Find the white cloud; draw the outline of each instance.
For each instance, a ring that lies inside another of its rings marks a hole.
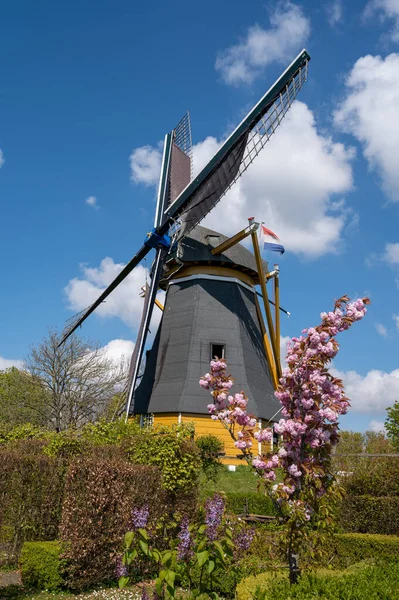
[[[158,184],[162,160],[162,150],[163,144],[161,141],[156,148],[148,145],[134,149],[129,158],[131,170],[131,179],[136,183],[142,183],[149,186],[156,185]]]
[[[351,162],[354,156],[354,150],[334,141],[318,131],[313,114],[305,104],[297,101],[291,108],[276,134],[248,170],[202,223],[223,233],[232,235],[244,227],[250,215],[263,222],[277,233],[288,251],[312,257],[339,251],[342,233],[351,213],[345,206],[342,195],[351,190],[353,185]],[[210,159],[218,143],[209,139],[193,148],[195,165],[197,152],[201,151],[201,161],[204,161],[204,143],[212,151],[207,158]]]
[[[337,25],[342,19],[343,15],[343,9],[342,0],[332,0],[326,7],[327,16],[329,24],[333,27]]]
[[[399,315],[393,315],[393,318],[395,322],[396,326],[396,328],[399,334]]]
[[[262,71],[266,66],[273,62],[281,63],[292,57],[301,50],[310,33],[310,20],[304,15],[301,7],[287,0],[278,2],[276,7],[270,15],[270,25],[269,29],[264,29],[257,24],[249,28],[246,37],[242,42],[219,53],[215,66],[226,83],[235,85],[251,83]]]
[[[387,329],[384,325],[380,324],[376,324],[375,327],[377,331],[377,333],[383,337],[387,337],[388,333]]]
[[[144,301],[140,296],[141,287],[145,285],[146,275],[148,280],[148,272],[142,265],[138,265],[129,275],[109,296],[104,303],[99,306],[95,312],[99,317],[117,317],[136,330],[140,322]],[[115,278],[125,265],[114,263],[112,258],[107,257],[100,262],[99,268],[91,268],[86,265],[81,265],[82,277],[70,280],[66,286],[65,291],[70,309],[77,312],[86,308],[96,300],[102,292]],[[160,310],[155,306],[151,326],[155,329],[160,319]],[[163,292],[158,293],[162,300]]]
[[[364,376],[359,375],[356,371],[351,371],[343,372],[333,368],[330,370],[334,376],[343,380],[345,387],[345,391],[351,402],[353,412],[362,413],[366,413],[376,411],[383,411],[388,407],[393,405],[395,401],[399,399],[399,368],[389,373],[377,370],[371,370]]]
[[[114,339],[102,348],[102,350],[107,358],[113,362],[116,366],[122,363],[128,365],[130,361],[135,345],[133,341],[129,340],[119,339]]]
[[[365,13],[366,18],[378,14],[383,21],[388,20],[393,21],[393,26],[389,34],[392,41],[397,42],[399,41],[399,0],[370,0],[366,6]]]
[[[385,427],[384,422],[379,421],[375,420],[371,420],[368,427],[369,430],[379,433],[380,432],[385,432]]]
[[[383,260],[389,264],[392,265],[399,265],[399,243],[387,243],[385,247],[385,251],[383,255]]]
[[[0,356],[0,371],[8,369],[12,367],[15,367],[19,369],[23,368],[23,361],[18,359],[7,359]]]
[[[89,196],[85,201],[85,203],[95,209],[99,209],[99,207],[97,203],[97,198],[93,196]]]
[[[0,169],[3,166],[4,162],[4,155],[1,149],[0,150]]]
[[[399,94],[399,54],[391,54],[384,59],[379,56],[364,56],[356,62],[346,81],[347,92],[345,98],[334,115],[335,124],[339,129],[356,137],[362,145],[364,155],[371,169],[375,170],[380,177],[383,190],[392,201],[399,201],[399,171],[397,167],[397,150],[399,146],[399,121],[398,116]]]

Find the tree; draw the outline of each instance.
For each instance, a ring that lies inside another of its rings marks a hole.
[[[13,367],[4,371],[0,371],[0,421],[6,429],[11,429],[16,426],[29,422],[36,426],[44,425],[47,419],[46,410],[46,391],[37,385],[30,374],[23,370]]]
[[[393,406],[387,409],[387,417],[385,423],[385,428],[387,432],[388,437],[396,450],[399,451],[399,401],[396,401]]]
[[[282,405],[282,418],[274,427],[257,430],[257,419],[246,411],[248,399],[243,392],[228,396],[233,380],[226,374],[226,364],[224,360],[211,361],[211,373],[207,373],[199,382],[201,386],[211,392],[214,403],[207,405],[211,418],[222,422],[235,440],[235,446],[240,449],[263,479],[269,494],[279,508],[285,528],[285,534],[282,538],[286,547],[291,583],[297,583],[299,574],[298,553],[303,544],[311,545],[318,534],[322,537],[333,524],[332,509],[341,496],[341,492],[336,485],[331,462],[332,452],[339,440],[339,416],[347,413],[350,403],[344,392],[342,381],[332,376],[326,367],[338,353],[339,345],[335,338],[338,333],[349,329],[356,321],[360,321],[366,313],[367,298],[351,301],[346,295],[335,302],[334,310],[327,313],[321,313],[322,324],[304,330],[299,338],[294,337],[287,347],[287,367],[283,372],[275,395]],[[254,439],[259,442],[271,442],[273,431],[281,436],[281,446],[278,452],[268,451],[253,459],[251,451]],[[282,469],[283,482],[275,483],[277,469]]]
[[[107,357],[103,349],[90,341],[79,338],[76,334],[69,337],[65,343],[59,346],[61,337],[56,331],[49,331],[48,335],[35,347],[31,351],[25,363],[27,370],[38,387],[45,395],[45,405],[44,410],[47,420],[47,425],[60,431],[70,427],[80,427],[86,423],[100,418],[106,411],[115,394],[121,391],[126,381],[127,365],[123,360],[118,366]],[[29,406],[39,414],[43,414],[43,407],[37,404]]]

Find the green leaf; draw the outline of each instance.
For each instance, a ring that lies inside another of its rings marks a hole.
[[[232,539],[233,535],[233,533],[231,529],[227,528],[225,531],[225,535],[229,538]]]
[[[162,553],[162,561],[163,565],[168,566],[168,565],[170,562],[172,557],[172,553],[168,550],[166,550],[166,551]]]
[[[143,537],[146,540],[148,540],[148,535],[145,529],[140,528],[139,527],[138,532],[142,538]]]
[[[170,570],[168,570],[165,575],[165,579],[169,587],[174,588],[176,573]]]
[[[216,549],[219,553],[222,559],[224,559],[224,555],[225,553],[223,548],[220,542],[218,541],[214,541],[213,544]]]
[[[161,554],[157,549],[153,549],[151,555],[152,553],[152,557],[156,562],[160,562],[161,560]]]
[[[128,577],[120,577],[118,581],[118,584],[119,588],[123,588],[127,585],[130,580],[130,578]]]
[[[197,555],[196,555],[199,567],[202,567],[208,559],[209,557],[209,552],[208,551],[204,551],[197,553]]]
[[[214,571],[215,567],[216,566],[214,561],[213,560],[209,560],[208,565],[208,573],[210,574]]]
[[[136,549],[134,549],[130,551],[127,551],[125,555],[123,560],[124,562],[124,564],[130,565],[137,556],[138,554]]]
[[[134,532],[133,532],[130,531],[125,534],[124,539],[125,547],[128,548],[130,547],[133,541],[134,537]]]
[[[207,529],[207,525],[204,524],[200,526],[198,530],[198,533],[201,534],[205,533],[205,532]]]
[[[148,544],[142,540],[139,540],[139,545],[143,553],[147,556],[148,556],[149,552]]]

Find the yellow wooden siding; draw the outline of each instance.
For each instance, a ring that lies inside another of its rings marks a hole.
[[[180,422],[185,423],[193,422],[195,429],[195,437],[209,434],[217,436],[223,443],[225,455],[221,459],[222,463],[232,465],[236,465],[247,464],[243,458],[239,458],[241,455],[240,451],[234,446],[234,442],[229,433],[223,426],[220,421],[213,421],[210,416],[197,414],[182,414],[179,420],[178,413],[159,413],[154,415],[154,426],[164,425],[169,426]],[[261,450],[265,452],[270,450],[270,444],[262,444]],[[253,453],[255,457],[258,453],[258,444],[255,442],[253,446]],[[262,427],[270,426],[266,421],[262,421]]]
[[[154,414],[154,426],[160,425],[169,426],[173,425],[178,423],[178,415],[176,414],[167,413],[167,414],[160,413],[158,414]]]

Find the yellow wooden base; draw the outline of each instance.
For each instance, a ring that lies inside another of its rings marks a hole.
[[[240,450],[236,448],[228,430],[224,427],[220,421],[214,421],[208,415],[194,414],[160,413],[153,415],[153,423],[154,427],[159,426],[169,426],[180,423],[186,423],[193,422],[195,429],[195,437],[209,434],[214,435],[220,439],[224,446],[224,456],[220,458],[222,463],[228,465],[245,465],[247,464]],[[254,455],[270,449],[255,443],[252,449]]]

